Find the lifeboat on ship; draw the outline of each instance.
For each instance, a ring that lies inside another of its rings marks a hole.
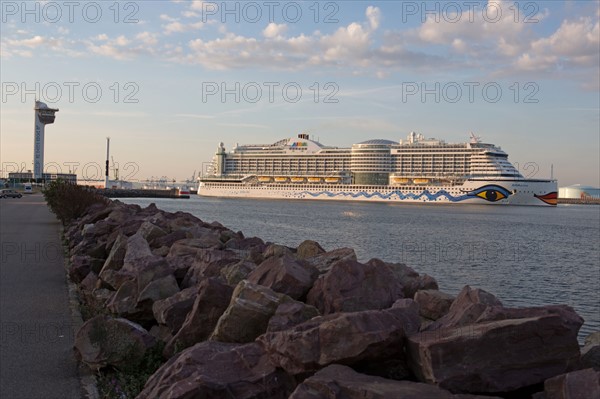
[[[286,177],[279,176],[274,178],[275,182],[282,183],[287,182],[288,180],[288,178]]]
[[[308,177],[308,182],[313,183],[319,183],[323,180],[319,177]]]
[[[258,176],[258,181],[262,183],[267,183],[272,181],[272,178],[269,176],[260,176],[259,178]]]
[[[291,180],[291,182],[296,183],[303,183],[305,182],[305,178],[303,177],[292,177]]]
[[[413,180],[414,184],[427,184],[429,183],[429,179],[421,178],[416,178],[414,179]]]
[[[325,182],[328,183],[338,183],[340,182],[340,178],[338,177],[327,177],[326,179],[325,177]]]
[[[392,183],[395,184],[408,184],[410,181],[411,180],[407,178],[393,177],[392,179]]]

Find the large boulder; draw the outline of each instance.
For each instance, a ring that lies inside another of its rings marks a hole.
[[[104,259],[96,259],[89,256],[74,255],[70,259],[69,268],[68,272],[70,278],[73,282],[78,283],[82,282],[85,278],[90,272],[99,273],[104,263]]]
[[[559,375],[549,379],[544,382],[544,391],[546,399],[575,399],[600,398],[600,372],[594,370],[590,368]]]
[[[107,305],[108,310],[113,314],[120,316],[129,317],[134,313],[137,302],[138,292],[138,286],[136,280],[131,278],[124,281],[111,299]]]
[[[157,248],[166,247],[170,248],[175,242],[186,239],[186,238],[190,238],[184,230],[176,230],[172,232],[165,235],[154,238],[149,242],[152,248]]]
[[[270,318],[268,323],[267,332],[272,332],[285,330],[309,320],[320,315],[318,311],[315,307],[296,301],[285,301],[278,306],[274,315]]]
[[[129,367],[135,367],[142,359],[148,350],[156,344],[156,340],[142,327],[128,320],[106,316],[96,316],[83,324],[76,334],[74,346],[81,361],[92,369],[97,370],[106,366],[113,366],[118,368]]]
[[[153,256],[151,249],[148,243],[144,237],[140,234],[135,234],[127,239],[126,252],[123,261],[124,266],[129,265],[134,265],[141,259]]]
[[[199,282],[208,277],[220,277],[223,269],[242,260],[241,256],[230,250],[224,250],[212,248],[208,249],[197,249],[193,257],[189,257],[191,261],[191,265],[187,271],[181,285],[187,288],[198,284]],[[170,258],[172,254],[167,257]]]
[[[589,367],[593,368],[597,371],[600,371],[600,331],[592,333],[585,338],[585,344],[581,351],[581,360],[584,367]]]
[[[315,318],[286,330],[267,333],[258,338],[258,342],[264,345],[273,363],[294,375],[313,372],[330,364],[339,363],[351,365],[355,364],[384,361],[389,359],[404,360],[405,337],[418,331],[419,317],[416,307],[407,306],[393,308],[380,311],[374,310],[349,313],[341,313]]]
[[[163,354],[170,356],[180,350],[188,347],[207,339],[213,331],[219,319],[228,307],[233,291],[231,287],[223,283],[219,279],[208,278],[199,283],[198,290],[192,310],[188,314],[182,326],[165,348]]]
[[[358,373],[349,367],[335,364],[322,369],[298,386],[289,399],[413,399],[463,399],[492,398],[489,396],[456,395],[432,385],[408,381],[397,381]]]
[[[430,320],[436,320],[447,314],[451,305],[456,298],[450,295],[437,290],[423,290],[415,292],[414,299],[417,304],[419,304],[420,312],[421,316]]]
[[[243,279],[235,288],[229,305],[218,321],[212,334],[209,339],[224,342],[243,343],[252,342],[260,335],[264,333],[267,329],[270,318],[274,315],[279,305],[285,301],[291,301],[291,299],[283,294],[277,293],[267,287],[258,285]]]
[[[170,274],[152,281],[145,286],[140,292],[137,299],[137,307],[149,307],[150,312],[154,302],[160,300],[171,297],[180,291],[176,281],[173,275]]]
[[[154,317],[159,324],[167,326],[173,335],[177,333],[183,324],[189,312],[192,310],[198,291],[198,287],[193,287],[182,290],[165,299],[155,301],[152,306]]]
[[[546,314],[542,312],[539,316],[520,319],[510,319],[480,323],[459,327],[450,327],[428,332],[423,332],[407,337],[411,368],[420,381],[438,385],[453,392],[487,392],[491,393],[512,391],[542,382],[546,379],[568,371],[577,364],[579,357],[579,347],[577,341],[577,332],[584,321],[575,312],[559,314]]]
[[[120,233],[119,233],[114,242],[112,246],[108,256],[106,259],[102,269],[100,273],[101,278],[104,271],[104,273],[109,270],[119,270],[123,265],[124,260],[127,249],[128,240],[126,236]]]
[[[257,343],[250,343],[245,345],[208,341],[196,345],[183,351],[170,359],[151,376],[137,399],[151,399],[160,398],[179,399],[202,398],[270,399],[287,399],[294,388],[294,381],[281,370],[274,367],[268,360],[263,349]]]
[[[307,263],[317,268],[320,274],[327,273],[331,268],[334,263],[339,261],[346,260],[357,261],[357,258],[355,252],[352,248],[340,248],[327,252],[323,253],[310,257],[304,259]]]
[[[253,262],[249,260],[241,260],[236,263],[229,264],[221,269],[220,272],[221,277],[230,285],[235,286],[241,281],[247,278],[247,277],[252,271],[256,269],[257,265]]]
[[[143,222],[138,230],[137,234],[139,234],[149,243],[163,236],[167,235],[167,232],[162,228],[148,221]]]
[[[190,255],[195,257],[199,249],[216,248],[221,248],[222,244],[219,239],[218,235],[214,233],[206,233],[202,238],[192,238],[180,240],[172,244],[169,254],[169,256],[186,256]]]
[[[308,294],[306,303],[316,307],[324,315],[339,312],[347,312],[384,309],[389,307],[398,299],[403,297],[402,287],[389,268],[384,264],[363,264],[350,259],[345,259],[334,263],[328,272],[317,279]]]
[[[300,299],[304,297],[312,287],[318,275],[318,270],[312,266],[288,256],[268,258],[248,275],[247,280],[253,283],[268,287],[277,292],[285,294],[294,299]]]
[[[286,255],[291,257],[295,257],[295,249],[285,246],[278,244],[269,244],[265,249],[263,253],[263,260],[273,256],[280,257]]]
[[[425,328],[426,332],[442,328],[457,327],[475,323],[478,318],[490,307],[502,307],[502,303],[493,295],[481,289],[473,289],[467,285],[461,291],[451,305],[446,315],[436,320]]]
[[[296,251],[296,255],[298,259],[304,259],[313,257],[317,256],[326,252],[320,245],[320,244],[315,241],[309,240],[305,240],[297,247]]]
[[[413,269],[406,265],[401,263],[389,263],[375,258],[366,263],[370,265],[381,267],[384,265],[388,267],[392,272],[397,281],[399,281],[402,287],[403,296],[407,298],[414,298],[415,293],[420,290],[437,290],[438,286],[436,280],[432,277],[426,274],[420,275]]]

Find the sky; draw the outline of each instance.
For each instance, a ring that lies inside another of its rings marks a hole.
[[[600,187],[600,1],[395,1],[219,2],[164,1],[75,1],[1,1],[1,46],[0,161],[2,172],[33,169],[33,108],[36,97],[59,110],[55,123],[46,127],[45,163],[47,171],[76,172],[80,179],[102,179],[107,137],[111,137],[111,154],[122,178],[137,181],[165,177],[182,181],[205,169],[221,141],[229,151],[235,144],[267,144],[305,132],[326,145],[344,147],[373,138],[400,140],[413,131],[450,142],[467,142],[471,132],[502,148],[524,176],[542,178],[556,177],[560,187],[577,183]]]

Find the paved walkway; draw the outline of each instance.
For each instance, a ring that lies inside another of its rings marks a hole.
[[[19,199],[0,199],[0,399],[62,399],[81,398],[82,394],[73,347],[73,331],[63,259],[63,252],[59,234],[60,224],[49,210],[40,194],[32,194]]]

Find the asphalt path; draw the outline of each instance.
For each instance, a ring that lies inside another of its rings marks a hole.
[[[0,399],[59,399],[82,398],[82,394],[77,366],[73,349],[73,323],[71,316],[60,235],[60,224],[49,210],[41,194],[31,194],[19,199],[6,198],[0,199]]]

